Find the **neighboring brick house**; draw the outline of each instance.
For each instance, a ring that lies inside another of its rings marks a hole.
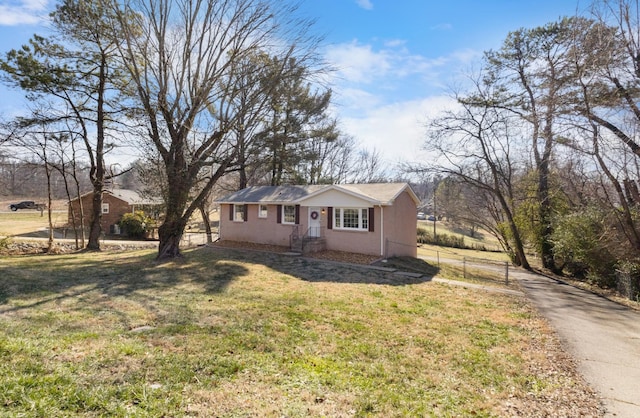
[[[300,186],[267,186],[249,187],[217,200],[221,206],[219,235],[222,240],[241,241],[288,246],[297,251],[308,252],[326,249],[382,256],[417,256],[417,206],[420,201],[407,183],[378,183],[373,184],[318,185]]]
[[[102,230],[108,234],[119,234],[119,229],[117,225],[121,218],[126,213],[131,213],[142,210],[149,214],[149,209],[156,208],[159,206],[160,202],[150,199],[145,199],[136,191],[125,189],[116,189],[104,191],[102,197],[102,218],[101,222]],[[70,202],[68,212],[68,224],[73,225],[72,207],[76,219],[76,223],[80,224],[80,199],[82,202],[82,206],[84,210],[85,219],[85,226],[89,227],[93,193],[91,192],[74,199]]]

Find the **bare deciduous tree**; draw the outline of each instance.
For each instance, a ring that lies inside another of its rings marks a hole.
[[[180,241],[189,217],[201,204],[218,180],[237,160],[239,151],[229,135],[242,121],[235,100],[252,86],[242,84],[243,78],[235,75],[246,71],[246,60],[266,51],[270,56],[277,56],[282,66],[274,74],[273,83],[264,84],[265,91],[258,91],[245,104],[252,108],[263,103],[271,90],[288,75],[285,63],[294,58],[301,65],[315,65],[314,39],[307,37],[309,22],[295,19],[295,7],[279,1],[242,0],[177,2],[170,0],[143,0],[114,4],[119,10],[119,24],[115,32],[124,41],[120,51],[132,83],[132,89],[146,135],[160,155],[166,178],[166,210],[163,222],[159,229],[159,259],[181,256]],[[215,171],[195,190],[204,168],[215,167]]]
[[[466,98],[460,96],[456,98],[460,106],[458,110],[447,111],[427,124],[428,138],[425,144],[425,149],[437,157],[430,162],[426,163],[416,169],[437,173],[455,179],[489,198],[485,199],[487,212],[492,216],[493,224],[487,228],[494,233],[511,257],[514,264],[530,269],[521,235],[515,220],[515,206],[513,184],[517,168],[512,158],[522,127],[520,120],[511,113],[491,105],[488,99],[495,93],[491,90],[492,84],[487,85],[477,81],[475,98],[472,104]]]

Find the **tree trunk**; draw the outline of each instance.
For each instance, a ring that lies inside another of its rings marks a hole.
[[[190,214],[185,214],[185,208],[189,199],[189,192],[188,181],[181,170],[175,167],[185,167],[184,158],[180,152],[176,152],[175,162],[169,165],[167,177],[168,184],[165,220],[158,229],[159,239],[159,248],[157,260],[161,260],[178,257],[182,257],[179,245],[183,235]]]
[[[72,201],[70,189],[68,176],[66,168],[63,161],[60,171],[62,177],[65,190],[66,198],[67,196],[68,211],[74,233],[75,243],[75,249],[78,250],[79,248],[79,241],[77,225],[77,215],[75,211],[75,207],[72,203]],[[66,231],[65,229],[64,237],[66,238]]]
[[[515,245],[515,256],[516,258],[515,263],[520,266],[527,270],[532,270],[530,264],[529,264],[524,251],[524,247],[521,239],[518,232],[514,222],[510,222],[510,226],[512,230],[512,233],[516,233],[515,234],[514,238],[516,242]]]
[[[210,244],[213,242],[212,237],[212,231],[209,214],[204,205],[199,206],[199,207],[205,228],[206,231],[207,243]]]
[[[102,216],[102,182],[96,182],[94,186],[91,213],[89,233],[86,249],[90,251],[101,251],[99,240],[102,232],[101,222]]]
[[[85,212],[83,202],[81,198],[81,192],[80,185],[74,166],[74,179],[77,198],[78,198],[79,220],[81,238],[80,245],[80,249],[85,247],[86,238],[85,217]],[[77,234],[76,224],[74,220],[74,230],[77,238]]]
[[[77,217],[70,193],[67,190],[67,196],[68,214],[71,219],[71,227],[74,233],[75,247],[76,250],[80,249],[78,232],[78,222]],[[64,235],[66,239],[66,230]]]
[[[85,248],[85,244],[87,240],[86,233],[85,211],[83,205],[80,192],[80,186],[77,177],[73,177],[76,182],[76,193],[78,201],[79,220],[77,223],[74,218],[74,224],[73,224],[75,236],[77,242],[78,232],[78,225],[79,223],[80,243],[79,248]]]
[[[181,218],[176,219],[167,217],[162,225],[158,228],[159,240],[159,247],[157,260],[164,260],[173,258],[182,257],[179,244],[181,240],[185,225]]]
[[[248,185],[248,181],[246,171],[246,166],[243,162],[239,170],[239,190],[241,190],[247,187]]]
[[[511,211],[505,199],[500,193],[495,193],[505,214],[514,242],[514,264],[518,265],[527,270],[531,270],[531,266],[529,264],[524,250],[524,246],[517,226]]]
[[[244,131],[240,131],[238,135],[238,155],[239,177],[239,190],[245,189],[248,185],[247,172],[247,161],[245,142],[246,140]],[[202,214],[204,220],[204,207],[201,207]]]
[[[48,162],[47,152],[46,148],[43,148],[43,152],[46,178],[47,180],[47,200],[48,224],[49,228],[48,239],[47,252],[51,252],[54,246],[54,241],[52,215],[52,207],[51,209],[52,202],[51,179],[51,168]],[[40,208],[41,216],[43,216],[43,209],[41,205]],[[46,145],[46,138],[45,143]]]
[[[550,188],[549,184],[551,155],[554,143],[553,138],[553,124],[555,116],[554,109],[556,108],[555,104],[556,92],[555,84],[553,84],[549,93],[550,101],[553,105],[548,107],[545,116],[545,123],[543,131],[544,147],[542,154],[535,153],[536,164],[538,171],[538,177],[537,198],[539,205],[540,238],[540,253],[543,267],[557,273],[554,257],[554,246],[551,237],[553,231],[552,218],[552,203],[550,197]],[[555,75],[555,68],[551,65],[551,70]],[[557,79],[554,75],[553,80]],[[537,147],[533,151],[537,151]]]
[[[548,164],[545,160],[539,167],[539,171],[537,197],[539,204],[539,210],[538,215],[541,228],[540,235],[540,253],[543,267],[552,271],[556,271],[554,256],[553,245],[551,241],[551,235],[553,231],[551,220],[551,204],[549,194],[549,175]]]
[[[100,251],[100,246],[99,239],[102,232],[101,222],[102,216],[102,195],[103,191],[105,174],[104,159],[105,123],[104,100],[106,80],[106,70],[107,64],[105,56],[102,54],[99,71],[99,81],[96,113],[97,115],[97,121],[96,126],[97,130],[95,150],[95,161],[92,167],[90,176],[93,184],[93,202],[91,222],[89,235],[87,249],[93,251]]]

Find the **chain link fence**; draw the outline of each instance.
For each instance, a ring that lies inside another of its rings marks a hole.
[[[502,282],[505,285],[510,286],[510,263],[506,261],[479,257],[463,256],[453,251],[449,251],[444,247],[438,250],[421,247],[419,251],[418,257],[435,263],[438,268],[453,268],[459,271],[464,278],[482,281]]]

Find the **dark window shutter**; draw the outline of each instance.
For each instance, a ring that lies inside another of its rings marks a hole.
[[[327,210],[328,221],[327,225],[327,229],[332,229],[333,225],[333,207],[328,207]]]
[[[234,220],[234,205],[232,204],[229,205],[230,210],[229,215],[229,220],[232,221]]]
[[[369,232],[374,232],[374,208],[369,208],[368,211],[368,228]]]
[[[249,205],[245,204],[243,209],[244,213],[243,216],[245,223],[248,219],[248,206]]]
[[[282,205],[277,205],[277,223],[280,224],[282,223]]]
[[[295,208],[295,224],[300,224],[300,205],[296,205]]]

